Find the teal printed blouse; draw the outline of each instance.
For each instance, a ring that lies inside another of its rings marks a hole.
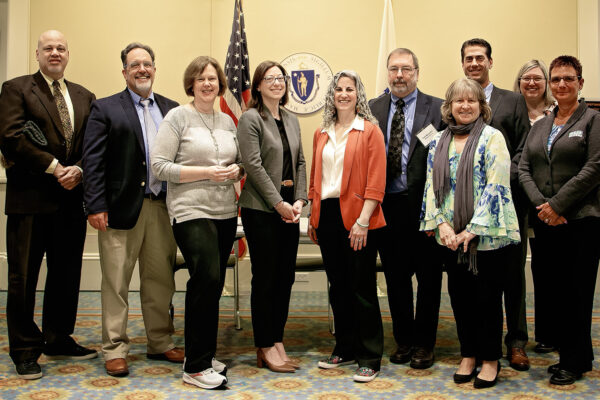
[[[498,249],[511,244],[520,242],[520,236],[517,218],[510,189],[510,168],[511,160],[502,132],[486,125],[480,137],[474,157],[473,189],[474,193],[474,213],[470,223],[466,227],[467,231],[479,236],[478,250],[482,251]],[[442,132],[439,132],[431,142],[427,160],[427,170],[426,183],[421,213],[420,231],[435,231],[437,242],[442,245],[439,234],[438,225],[446,221],[453,227],[454,201],[454,196],[456,188],[456,174],[461,155],[456,150],[453,137],[449,146],[450,180],[451,188],[440,208],[436,207],[433,185],[433,164],[436,147]]]

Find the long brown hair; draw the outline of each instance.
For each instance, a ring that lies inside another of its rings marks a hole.
[[[259,64],[256,68],[253,76],[251,88],[251,99],[248,104],[248,108],[256,108],[262,117],[266,119],[266,115],[264,112],[264,104],[261,93],[258,89],[267,71],[273,67],[278,67],[281,71],[283,75],[287,77],[287,72],[283,66],[276,62],[267,60]],[[288,92],[288,82],[286,79],[285,86],[285,92],[282,98],[280,99],[279,103],[282,107],[289,101]]]

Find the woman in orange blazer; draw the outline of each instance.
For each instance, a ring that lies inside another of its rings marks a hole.
[[[353,378],[359,382],[368,382],[374,379],[379,371],[383,348],[383,333],[380,310],[376,292],[376,247],[369,231],[383,227],[385,222],[380,204],[383,199],[386,181],[386,152],[383,136],[368,106],[364,87],[358,75],[353,71],[346,70],[337,73],[328,89],[322,126],[315,131],[313,145],[313,156],[308,197],[312,202],[308,231],[310,238],[320,246],[325,268],[330,284],[330,299],[335,319],[335,330],[336,344],[331,356],[319,363],[320,368],[333,368],[358,362],[358,368]]]

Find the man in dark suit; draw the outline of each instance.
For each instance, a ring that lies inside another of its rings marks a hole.
[[[521,95],[494,86],[489,80],[489,71],[493,65],[491,45],[483,39],[472,39],[464,42],[461,48],[461,59],[464,72],[466,76],[477,81],[482,87],[492,111],[492,118],[489,125],[501,131],[504,136],[512,160],[511,167],[511,190],[517,214],[521,236],[521,243],[510,246],[510,259],[503,289],[507,326],[507,334],[505,338],[505,343],[507,347],[507,357],[512,368],[522,371],[528,370],[530,366],[529,361],[524,349],[528,339],[525,308],[525,268],[527,248],[527,229],[526,216],[529,203],[518,182],[518,165],[523,147],[530,127],[526,103]]]
[[[11,358],[21,379],[37,379],[43,375],[37,361],[42,351],[49,359],[87,359],[97,357],[97,352],[78,345],[71,337],[76,319],[86,222],[82,207],[81,170],[81,150],[84,131],[94,95],[83,87],[64,79],[64,72],[69,60],[68,44],[63,34],[57,31],[47,31],[40,36],[35,54],[40,68],[37,73],[16,78],[4,83],[0,97],[0,148],[4,156],[7,179],[6,199],[8,272],[7,320]],[[37,281],[44,252],[46,256],[47,274],[44,295],[42,326],[41,332],[33,319]]]
[[[430,123],[436,131],[443,129],[445,124],[441,120],[441,99],[424,94],[417,89],[419,66],[417,56],[409,49],[399,48],[390,53],[387,64],[390,93],[386,93],[369,102],[372,112],[378,120],[385,139],[388,161],[386,191],[382,205],[387,226],[379,230],[377,242],[386,280],[389,305],[393,323],[393,332],[397,347],[389,361],[396,363],[410,362],[412,368],[429,368],[433,363],[439,310],[442,275],[441,261],[436,254],[438,246],[434,239],[419,231],[419,221],[426,176],[426,160],[428,152],[428,139],[417,137]],[[415,273],[418,283],[416,315],[414,311],[412,278]]]
[[[125,376],[129,372],[126,359],[129,349],[129,339],[126,333],[128,313],[128,293],[131,277],[135,264],[139,259],[141,305],[147,337],[147,357],[154,359],[163,359],[173,362],[183,362],[184,350],[174,346],[171,336],[173,327],[169,312],[170,303],[174,290],[173,267],[176,254],[176,247],[165,203],[165,184],[154,177],[150,168],[149,155],[159,124],[168,111],[179,104],[151,91],[155,75],[154,53],[149,46],[131,42],[121,53],[123,72],[127,87],[124,91],[93,103],[83,144],[84,186],[84,200],[89,222],[98,232],[102,279],[101,289],[102,305],[103,354],[107,373],[113,376]]]

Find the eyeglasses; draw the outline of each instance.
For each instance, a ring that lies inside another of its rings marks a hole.
[[[410,76],[419,68],[408,67],[406,66],[401,68],[394,66],[388,68],[388,71],[390,75],[397,75],[399,71],[405,76]]]
[[[142,65],[145,69],[149,69],[154,67],[154,64],[155,63],[146,61],[146,62],[141,63],[137,62],[133,62],[127,66],[133,70],[137,70],[141,68]]]
[[[560,77],[556,76],[550,78],[550,84],[553,85],[558,85],[562,79],[567,84],[573,83],[581,79],[581,76],[566,76]]]
[[[527,83],[533,82],[537,84],[545,80],[545,78],[543,77],[537,76],[533,76],[531,77],[521,77],[519,80],[519,81]]]
[[[265,76],[263,79],[266,83],[270,85],[274,84],[274,82],[281,83],[279,84],[285,83],[288,79],[290,77],[284,75],[274,76],[268,75],[270,76]]]

